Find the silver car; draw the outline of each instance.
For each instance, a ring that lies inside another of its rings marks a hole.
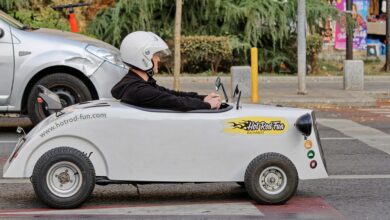
[[[119,50],[111,45],[95,39],[81,35],[62,31],[42,28],[38,29],[31,29],[23,25],[5,13],[0,10],[0,113],[17,113],[28,114],[33,123],[36,124],[50,114],[44,103],[39,103],[37,85],[42,85],[58,94],[64,107],[69,105],[94,99],[101,99],[112,98],[110,91],[114,84],[118,82],[128,71],[120,59]]]

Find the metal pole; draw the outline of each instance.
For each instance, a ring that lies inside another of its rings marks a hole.
[[[305,79],[306,75],[306,34],[305,27],[306,23],[305,4],[305,0],[298,0],[298,22],[297,26],[298,36],[297,40],[298,48],[298,94],[305,94],[307,93],[306,88],[306,83]]]
[[[390,71],[390,2],[388,1],[385,2],[387,3],[386,8],[387,17],[386,24],[386,45],[387,45],[386,60],[385,71],[388,72]]]
[[[174,79],[173,86],[174,90],[178,91],[180,87],[179,78],[180,72],[181,56],[180,52],[181,30],[181,26],[182,6],[182,0],[176,0],[176,5],[175,24],[174,43]]]
[[[348,27],[349,22],[347,22],[347,27],[346,34],[347,38],[346,43],[346,60],[353,60],[353,31],[349,29],[352,27]],[[346,15],[347,17],[347,21],[350,21],[352,18],[352,0],[347,0],[346,3],[346,9],[347,13]]]
[[[258,92],[258,49],[254,47],[255,48],[251,48],[251,62],[252,88],[252,103],[256,103],[259,101]]]

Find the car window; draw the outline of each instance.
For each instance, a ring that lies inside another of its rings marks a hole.
[[[23,29],[24,25],[15,19],[4,12],[0,10],[0,19],[6,22],[12,26],[12,27],[20,29]]]

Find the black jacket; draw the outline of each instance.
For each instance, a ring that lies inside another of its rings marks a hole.
[[[129,73],[124,77],[112,88],[111,93],[114,98],[119,99],[123,102],[141,107],[166,109],[182,111],[186,111],[200,109],[209,109],[211,108],[210,104],[203,101],[205,96],[199,95],[194,92],[179,92],[167,89],[156,84],[156,81],[150,77],[147,82],[130,70]]]

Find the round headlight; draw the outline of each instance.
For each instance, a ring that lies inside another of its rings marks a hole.
[[[305,137],[310,136],[312,129],[312,119],[310,114],[308,112],[307,114],[300,116],[297,120],[295,124],[295,126]]]

